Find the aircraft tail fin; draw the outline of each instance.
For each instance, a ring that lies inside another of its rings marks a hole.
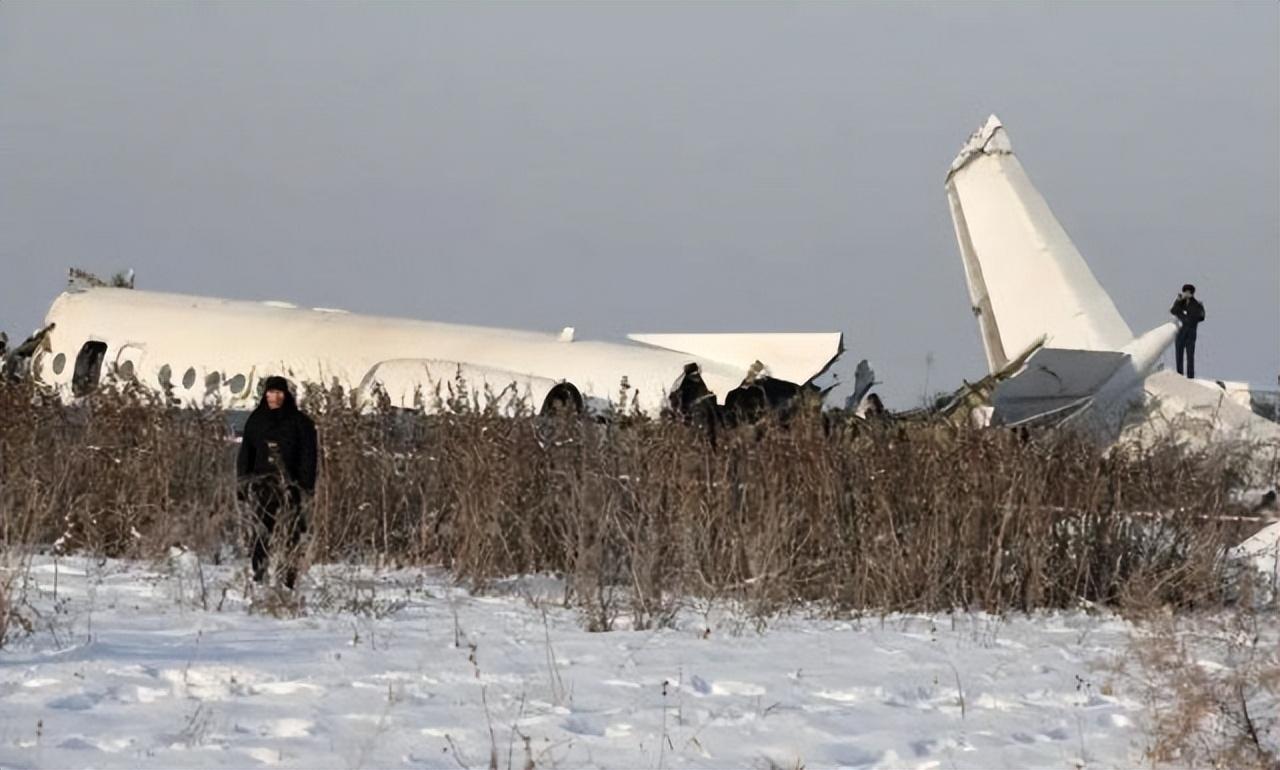
[[[1081,351],[1119,351],[1133,340],[1133,333],[1023,169],[998,118],[994,115],[970,138],[952,164],[945,184],[974,312],[978,321],[991,373],[1002,370],[1017,352],[1025,349],[1044,334],[1053,348]]]

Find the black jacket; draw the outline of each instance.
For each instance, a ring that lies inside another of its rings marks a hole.
[[[1170,312],[1181,321],[1182,328],[1190,332],[1194,332],[1198,324],[1206,319],[1204,305],[1193,297],[1185,298],[1179,297],[1172,305]]]
[[[314,491],[317,473],[317,438],[313,421],[298,409],[292,394],[286,391],[285,401],[279,409],[273,410],[266,405],[265,395],[246,423],[237,461],[237,477],[242,480],[274,476],[282,471],[286,480],[308,492]]]

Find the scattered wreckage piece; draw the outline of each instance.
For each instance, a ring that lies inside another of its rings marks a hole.
[[[1194,381],[1204,386],[1220,390],[1225,397],[1233,402],[1249,409],[1255,414],[1273,422],[1280,422],[1280,391],[1266,390],[1252,387],[1249,383],[1236,381],[1198,379]]]
[[[33,359],[45,344],[48,336],[56,324],[49,323],[34,332],[22,343],[11,351],[6,353],[4,349],[7,345],[7,335],[0,334],[4,343],[0,345],[0,376],[8,380],[24,377],[31,372]]]
[[[1043,336],[1036,340],[1014,359],[1005,363],[1000,369],[973,383],[965,382],[962,387],[953,393],[937,410],[938,414],[948,421],[958,426],[967,425],[977,427],[985,427],[992,424],[994,410],[991,405],[997,389],[1001,384],[1021,371],[1030,357],[1042,348],[1045,341]]]
[[[68,285],[73,287],[80,288],[110,287],[131,289],[135,288],[135,272],[131,269],[116,273],[108,280],[104,280],[94,273],[74,267],[69,269]]]
[[[1123,440],[1147,443],[1172,434],[1184,442],[1201,446],[1216,443],[1251,443],[1260,445],[1255,457],[1259,463],[1280,463],[1280,425],[1256,414],[1253,410],[1238,403],[1222,390],[1198,380],[1191,380],[1170,371],[1162,371],[1149,376],[1144,383],[1144,400],[1131,412],[1122,436]],[[1272,467],[1272,478],[1279,480],[1274,474],[1280,469]]]
[[[1269,515],[1267,524],[1226,552],[1228,559],[1252,569],[1265,592],[1261,598],[1265,601],[1274,601],[1280,594],[1280,521],[1275,519],[1280,510],[1277,504],[1277,489],[1272,489],[1265,494],[1253,513]]]

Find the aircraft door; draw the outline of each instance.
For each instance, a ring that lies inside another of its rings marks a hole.
[[[102,367],[108,345],[101,341],[91,340],[84,343],[76,358],[72,381],[72,391],[74,396],[83,396],[93,391],[97,386],[100,380]]]

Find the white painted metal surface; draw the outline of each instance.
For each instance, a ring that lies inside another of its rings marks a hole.
[[[970,137],[951,166],[945,184],[970,294],[991,372],[1002,371],[1016,355],[1043,340],[1046,346],[1035,352],[1019,372],[999,386],[994,397],[994,420],[1000,424],[1017,422],[1087,401],[1087,419],[1095,428],[1114,433],[1128,408],[1142,399],[1141,381],[1157,367],[1164,351],[1173,341],[1177,326],[1168,323],[1135,339],[1119,312],[1024,171],[1001,122],[994,115]]]
[[[1000,385],[994,397],[995,422],[1014,422],[1087,400],[1087,407],[1070,418],[1113,435],[1143,441],[1172,436],[1180,440],[1280,443],[1280,426],[1255,415],[1238,394],[1248,386],[1192,381],[1158,369],[1164,352],[1173,344],[1178,324],[1168,322],[1136,338],[1020,165],[1004,127],[994,115],[970,137],[951,166],[945,184],[973,306],[992,373],[1000,370],[1015,356],[1045,337],[1047,346],[1033,354],[1017,374]]]
[[[997,372],[1014,356],[1047,333],[1046,347],[1082,350],[1118,350],[1133,340],[1133,334],[1018,161],[1003,125],[994,115],[972,135],[951,166],[945,185],[966,273],[972,306],[979,319],[990,372]]]
[[[132,377],[150,388],[161,388],[162,373],[168,373],[175,397],[187,405],[216,401],[234,408],[245,408],[255,401],[258,380],[279,373],[294,380],[368,391],[374,382],[382,381],[398,406],[412,406],[415,389],[431,392],[442,379],[452,381],[460,369],[464,379],[500,390],[512,382],[538,400],[557,382],[570,381],[587,399],[602,403],[616,400],[624,376],[629,384],[628,396],[644,411],[656,414],[686,363],[699,363],[705,383],[721,398],[743,381],[748,369],[740,360],[751,353],[751,335],[739,335],[732,360],[720,360],[712,349],[683,353],[632,344],[575,340],[572,333],[546,333],[368,316],[329,309],[304,309],[285,302],[254,302],[110,288],[93,288],[65,291],[52,304],[46,322],[56,324],[34,364],[39,379],[69,391],[77,355],[88,340],[107,343],[104,368],[129,360]],[[769,355],[779,355],[782,369],[802,383],[819,374],[840,352],[840,335],[763,335],[756,357],[770,366]],[[811,371],[804,371],[797,356],[783,357],[790,341],[815,363]],[[813,340],[819,339],[829,347],[823,352]]]
[[[802,384],[830,366],[843,351],[843,342],[841,333],[823,333],[801,334],[775,333],[746,334],[740,333],[719,333],[715,334],[628,334],[629,339],[654,347],[726,363],[747,370],[757,361],[765,364],[770,376]]]
[[[994,418],[996,422],[1006,424],[1014,423],[1055,410],[1094,396],[1127,361],[1127,356],[1117,351],[1088,351],[1041,348],[1031,355],[1021,372],[998,385],[993,394]]]
[[[1145,396],[1145,420],[1130,427],[1128,433],[1132,439],[1145,440],[1164,435],[1173,429],[1181,441],[1200,446],[1221,442],[1244,442],[1270,445],[1271,449],[1260,449],[1255,458],[1263,466],[1272,466],[1280,457],[1280,425],[1257,415],[1248,407],[1240,405],[1216,385],[1189,379],[1170,371],[1162,371],[1147,377],[1144,383]],[[1272,470],[1271,481],[1278,481]]]

